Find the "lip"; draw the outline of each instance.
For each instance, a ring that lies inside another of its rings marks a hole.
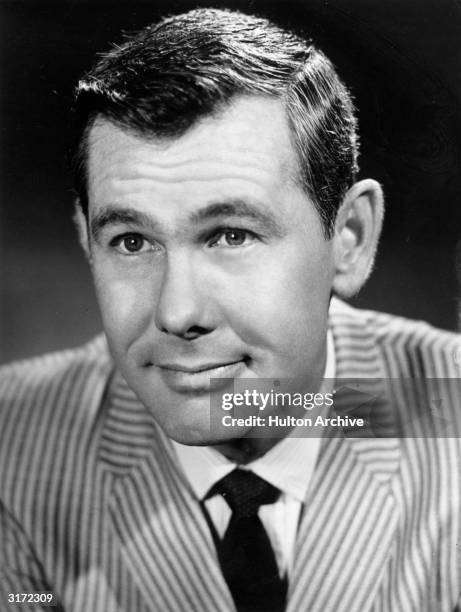
[[[191,366],[173,363],[164,363],[156,365],[161,369],[187,373],[194,374],[206,371],[214,370],[225,367],[233,365],[243,360],[239,360],[232,362],[228,362],[208,363]]]
[[[244,359],[233,362],[196,364],[192,366],[183,364],[167,363],[163,363],[155,366],[158,370],[165,384],[172,390],[180,393],[197,392],[210,392],[210,379],[215,378],[237,378],[245,366]]]

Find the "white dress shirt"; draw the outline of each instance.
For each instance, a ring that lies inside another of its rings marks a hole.
[[[188,446],[173,442],[181,467],[197,498],[202,501],[213,485],[237,467],[253,472],[280,490],[282,494],[274,504],[261,506],[258,514],[266,530],[272,545],[281,576],[291,573],[296,535],[298,526],[320,448],[321,437],[296,437],[297,428],[261,457],[245,465],[239,465],[229,460],[212,447]],[[218,494],[204,502],[219,537],[223,537],[231,516],[231,510],[223,497]],[[331,392],[335,375],[335,359],[333,338],[330,330],[327,335],[326,363],[321,393]]]

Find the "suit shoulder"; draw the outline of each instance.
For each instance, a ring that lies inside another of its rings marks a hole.
[[[25,392],[29,389],[36,390],[40,387],[48,385],[54,386],[71,375],[87,369],[105,370],[111,361],[104,336],[100,335],[84,345],[74,349],[70,349],[48,353],[35,357],[16,361],[0,366],[0,398],[11,397],[13,390]]]
[[[0,367],[0,432],[5,431],[7,423],[14,423],[18,426],[21,421],[29,422],[40,413],[43,420],[50,411],[56,417],[63,411],[90,411],[94,403],[91,398],[101,398],[101,389],[105,384],[112,368],[112,364],[104,337],[99,335],[97,338],[79,348],[50,353],[41,356],[14,362]]]
[[[54,506],[71,498],[67,495],[62,497],[57,493],[65,489],[78,495],[79,475],[91,468],[99,438],[100,427],[106,404],[104,400],[112,369],[112,364],[104,339],[99,337],[91,342],[77,349],[58,352],[9,364],[0,368],[0,501],[22,525],[33,531],[33,526],[38,517],[54,514]]]
[[[387,365],[388,375],[393,377],[456,378],[461,375],[461,335],[456,333],[439,329],[425,322],[379,312],[354,308],[338,300],[332,303],[332,319],[340,334],[376,348]]]

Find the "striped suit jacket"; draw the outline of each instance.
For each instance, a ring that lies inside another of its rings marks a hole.
[[[65,612],[232,612],[234,605],[219,568],[212,538],[198,503],[180,471],[169,442],[115,369],[102,337],[81,348],[8,365],[0,370],[0,611],[9,610],[7,594],[53,590]],[[288,612],[438,612],[460,610],[461,574],[461,441],[458,437],[418,435],[411,437],[324,437],[299,528],[287,607]],[[335,301],[331,310],[330,322],[335,344],[338,378],[366,378],[376,385],[393,378],[393,403],[401,402],[401,381],[415,377],[424,379],[459,378],[457,357],[461,354],[460,337],[419,323],[368,311],[359,311]],[[457,389],[452,389],[439,401],[455,435],[459,432]]]

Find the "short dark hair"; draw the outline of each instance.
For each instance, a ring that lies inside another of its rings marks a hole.
[[[76,91],[74,113],[77,136],[71,157],[76,187],[84,213],[88,213],[87,172],[86,166],[88,134],[96,118],[102,117],[121,127],[144,136],[169,139],[181,136],[199,119],[218,112],[239,95],[260,95],[276,97],[283,101],[299,163],[299,175],[304,188],[318,210],[327,239],[332,236],[337,211],[347,190],[354,182],[357,170],[358,143],[357,126],[351,95],[324,54],[309,41],[262,18],[233,11],[214,9],[198,9],[161,20],[158,24],[148,26],[105,54],[79,83]]]

